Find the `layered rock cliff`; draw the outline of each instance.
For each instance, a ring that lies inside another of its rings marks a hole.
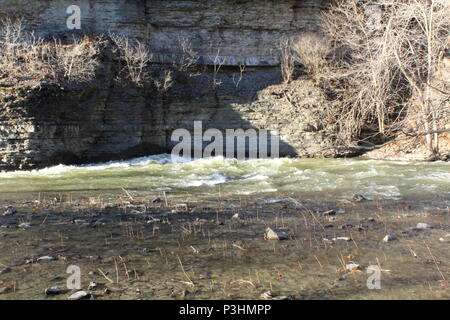
[[[318,14],[326,1],[315,0],[303,1],[284,0],[276,1],[250,0],[141,1],[112,0],[98,1],[83,0],[77,2],[82,12],[82,28],[78,33],[119,33],[146,41],[153,52],[153,73],[161,72],[180,55],[180,39],[188,39],[198,56],[197,63],[204,66],[201,73],[191,78],[176,72],[172,88],[162,93],[147,85],[141,88],[115,81],[117,62],[108,50],[102,52],[101,65],[94,80],[87,84],[12,83],[4,80],[0,85],[0,170],[39,168],[60,163],[80,163],[118,159],[170,151],[175,143],[170,138],[173,130],[180,128],[192,129],[194,121],[202,120],[206,128],[231,129],[264,128],[280,131],[280,155],[314,156],[319,155],[333,156],[342,155],[333,147],[332,126],[324,128],[321,110],[327,106],[324,94],[307,81],[298,80],[287,86],[280,86],[281,80],[279,64],[279,40],[302,31],[317,31]],[[41,36],[52,36],[66,34],[66,8],[73,3],[63,0],[33,1],[17,1],[0,0],[2,15],[21,15],[27,28],[35,30]],[[218,58],[222,62],[219,71],[214,63]],[[246,70],[241,75],[240,70],[244,65]],[[296,101],[291,101],[290,96],[297,96]]]

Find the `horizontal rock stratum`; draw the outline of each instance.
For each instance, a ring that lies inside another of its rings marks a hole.
[[[95,79],[88,83],[76,84],[40,83],[0,80],[0,170],[33,169],[62,163],[66,164],[113,160],[165,152],[169,152],[175,143],[170,140],[173,130],[180,128],[192,129],[194,121],[203,121],[205,128],[230,129],[261,128],[280,131],[280,156],[331,156],[342,155],[334,149],[331,131],[334,124],[324,127],[323,110],[327,105],[325,94],[309,80],[298,80],[286,85],[282,83],[279,61],[279,39],[302,32],[318,32],[318,14],[327,1],[265,1],[261,0],[247,1],[204,0],[190,1],[135,1],[115,0],[93,1],[77,1],[82,13],[82,29],[75,33],[96,34],[118,33],[145,41],[152,52],[152,73],[163,73],[166,66],[172,65],[174,57],[180,54],[179,39],[188,39],[197,55],[196,63],[204,66],[201,73],[194,75],[174,71],[172,88],[163,93],[149,86],[137,87],[117,81],[118,60],[107,47],[100,52],[101,65],[96,71]],[[41,36],[68,36],[71,32],[66,28],[67,8],[73,2],[64,0],[32,1],[19,1],[0,0],[2,18],[21,16],[25,27]],[[218,58],[222,61],[219,70],[213,61]],[[242,78],[240,71],[245,66]]]

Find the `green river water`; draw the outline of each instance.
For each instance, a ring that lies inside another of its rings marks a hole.
[[[158,155],[124,161],[78,166],[61,165],[39,170],[0,173],[0,194],[3,199],[30,194],[34,195],[39,192],[86,193],[93,195],[99,194],[123,192],[121,188],[145,192],[170,191],[168,192],[211,193],[220,191],[228,194],[241,195],[276,192],[297,192],[325,198],[349,198],[355,193],[360,193],[370,197],[392,198],[405,197],[417,197],[438,195],[444,198],[450,199],[450,163],[444,162],[424,163],[345,159],[291,159],[285,158],[277,159],[240,161],[221,158],[203,159],[192,161],[172,161],[170,155]]]
[[[262,293],[271,290],[275,296],[290,296],[294,299],[450,299],[450,162],[399,162],[351,159],[281,159],[240,161],[217,158],[188,161],[180,159],[173,161],[169,155],[157,155],[132,160],[77,166],[60,165],[39,170],[0,173],[0,202],[17,208],[17,213],[0,217],[0,299],[66,299],[73,291],[66,289],[67,267],[72,264],[81,268],[81,286],[97,299],[260,299]],[[381,288],[374,290],[367,286],[369,266],[378,266],[381,271]],[[268,228],[282,228],[289,238],[283,241],[264,240],[264,232]],[[62,288],[61,295],[45,296],[45,289],[54,286]],[[369,201],[353,201],[353,194],[363,194]],[[382,241],[387,234],[395,235],[397,240],[389,242]],[[348,270],[346,264],[359,264],[359,270]],[[432,227],[417,229],[418,222]],[[88,288],[91,281],[96,283],[96,288]],[[39,262],[38,257],[52,257]]]

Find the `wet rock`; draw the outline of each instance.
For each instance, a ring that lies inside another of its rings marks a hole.
[[[418,223],[416,227],[416,229],[421,230],[432,228],[433,227],[429,224],[425,223]]]
[[[450,242],[450,234],[446,234],[445,236],[440,238],[439,240],[442,242]]]
[[[193,208],[192,208],[190,212],[191,213],[193,214],[200,213],[202,208],[198,206],[197,206]]]
[[[346,270],[351,271],[363,271],[364,269],[364,267],[359,264],[351,263],[347,264],[346,265]]]
[[[30,264],[38,262],[37,261],[37,259],[36,258],[32,258],[30,259],[26,259],[25,264]]]
[[[17,226],[20,228],[27,229],[31,227],[31,223],[25,222],[22,223]]]
[[[387,235],[383,238],[383,242],[388,242],[398,240],[397,236],[393,235]]]
[[[269,228],[268,227],[265,231],[265,233],[264,238],[267,240],[286,240],[289,238],[287,234],[283,231],[280,231]]]
[[[162,201],[159,197],[154,199],[153,198],[152,203],[156,204],[157,203],[161,203]]]
[[[293,297],[291,296],[279,296],[275,294],[271,291],[267,291],[263,293],[262,293],[260,297],[263,299],[268,300],[293,300]]]
[[[150,217],[147,221],[146,223],[149,224],[157,223],[161,223],[161,219],[153,218],[155,217]]]
[[[11,269],[7,267],[5,268],[1,268],[0,271],[0,275],[3,274],[11,272]]]
[[[366,197],[360,194],[355,194],[352,199],[353,201],[358,202],[372,201],[372,199]]]
[[[88,290],[95,290],[98,286],[96,282],[94,281],[90,282],[90,283],[88,287]]]
[[[175,204],[175,209],[178,211],[183,211],[187,212],[188,211],[188,207],[187,204],[183,203],[179,203],[181,204]]]
[[[82,291],[78,291],[68,297],[68,300],[78,300],[87,299],[91,298],[91,294],[85,291],[81,290]]]
[[[37,258],[36,262],[37,260],[37,262],[46,261],[51,261],[56,260],[56,258],[52,256],[44,256]]]
[[[74,218],[73,223],[79,225],[86,224],[89,223],[85,220],[81,219],[75,219]]]
[[[48,295],[58,295],[63,293],[63,292],[58,286],[54,286],[54,287],[47,288],[45,291],[45,294]]]
[[[357,231],[362,232],[368,230],[369,228],[368,226],[361,224],[357,226]]]
[[[349,237],[336,237],[334,238],[331,239],[335,242],[340,241],[349,241],[353,240]]]
[[[3,216],[9,216],[13,215],[17,213],[17,211],[14,207],[10,206],[8,206],[3,214]]]

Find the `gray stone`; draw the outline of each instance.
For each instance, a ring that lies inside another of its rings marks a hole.
[[[48,295],[58,295],[62,293],[63,292],[58,286],[54,286],[54,287],[47,288],[45,291],[45,294]]]
[[[19,228],[27,229],[31,227],[31,223],[27,222],[24,222],[18,225]]]
[[[3,216],[9,216],[13,215],[17,213],[17,210],[13,207],[9,206],[8,208],[7,206],[5,213],[4,211]]]
[[[56,258],[52,256],[48,256],[49,255],[45,256],[42,256],[36,259],[38,260],[35,261],[39,262],[44,261],[51,261],[56,260]]]
[[[387,235],[383,238],[383,242],[388,242],[398,240],[397,236],[393,235]]]
[[[74,293],[68,297],[68,300],[78,300],[87,299],[91,298],[91,294],[85,291],[81,290]]]
[[[357,194],[353,195],[353,201],[358,202],[372,201],[372,199],[366,197],[360,194]]]
[[[429,224],[425,223],[418,223],[416,227],[416,229],[428,229],[433,227]]]
[[[0,275],[3,274],[11,272],[11,269],[7,267],[5,268],[1,268],[0,271]]]
[[[440,238],[439,240],[442,242],[450,242],[450,234],[446,234],[445,236]]]
[[[285,240],[289,239],[289,237],[284,231],[280,231],[272,229],[273,228],[267,228],[265,232],[264,238],[267,240]]]

